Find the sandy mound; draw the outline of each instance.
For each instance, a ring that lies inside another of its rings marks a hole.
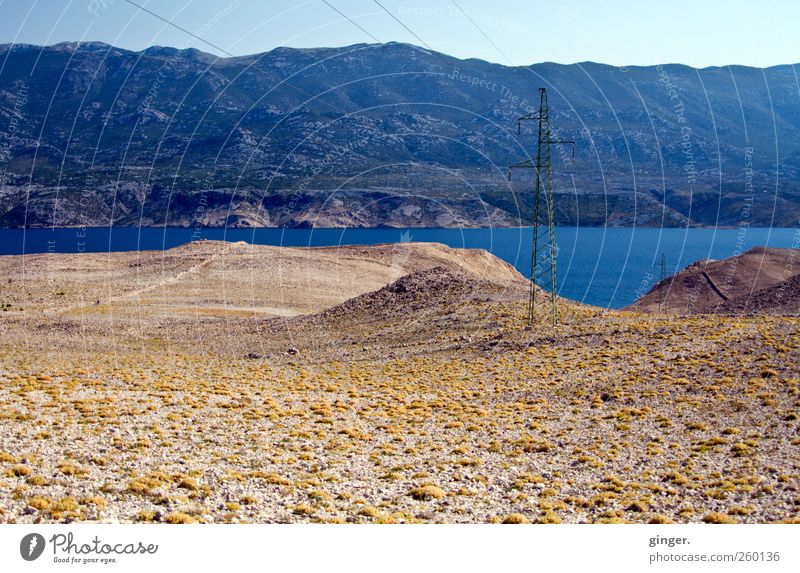
[[[795,283],[787,283],[800,273],[800,254],[797,250],[756,247],[738,256],[718,261],[704,260],[694,263],[675,275],[660,282],[644,296],[626,309],[642,312],[659,312],[663,300],[663,311],[670,313],[768,312],[782,313],[788,310],[796,313],[800,300]],[[781,300],[774,300],[769,293],[785,281],[788,285],[774,292],[781,292]]]

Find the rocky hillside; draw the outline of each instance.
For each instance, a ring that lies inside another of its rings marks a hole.
[[[535,108],[537,87],[548,87],[555,135],[578,142],[574,161],[565,148],[554,151],[557,173],[556,215],[561,224],[602,225],[739,225],[796,225],[800,219],[800,98],[792,66],[756,69],[739,66],[699,69],[678,65],[620,68],[593,63],[508,67],[474,59],[461,60],[405,44],[361,45],[327,49],[279,49],[251,56],[219,58],[198,51],[156,47],[135,53],[99,43],[0,46],[0,132],[4,140],[0,156],[0,226],[98,225],[269,226],[406,226],[515,225],[531,223],[530,174],[521,173],[509,186],[505,167],[531,153],[532,132],[517,134],[515,119]]]
[[[694,263],[674,276],[667,278],[655,285],[651,291],[627,309],[646,312],[691,313],[722,313],[726,314],[763,313],[790,315],[800,315],[800,252],[796,249],[783,249],[756,247],[740,255],[719,261],[703,260]]]

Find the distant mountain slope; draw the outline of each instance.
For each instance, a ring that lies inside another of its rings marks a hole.
[[[554,150],[558,174],[556,212],[560,223],[592,225],[797,225],[800,218],[800,83],[792,65],[760,69],[737,66],[699,69],[678,65],[621,68],[593,63],[507,67],[474,59],[461,60],[405,44],[357,45],[343,48],[277,49],[264,54],[222,59],[198,51],[156,47],[136,53],[99,43],[0,46],[0,169],[4,182],[0,196],[0,225],[273,225],[428,226],[529,224],[531,220],[530,174],[520,174],[510,188],[505,167],[531,152],[532,133],[517,135],[515,119],[535,107],[538,86],[548,87],[556,135],[578,141],[574,162],[564,148]]]
[[[676,313],[680,314],[699,313],[714,313],[737,314],[745,313],[800,314],[800,252],[796,249],[786,249],[755,247],[740,255],[719,261],[703,260],[694,263],[675,275],[660,282],[627,309],[636,311]]]

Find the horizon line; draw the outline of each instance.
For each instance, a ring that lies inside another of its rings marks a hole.
[[[87,40],[85,41],[63,41],[50,44],[39,44],[7,42],[0,44],[0,49],[23,47],[43,49],[54,48],[61,46],[74,46],[101,45],[118,50],[135,54],[140,54],[156,48],[169,49],[179,52],[193,51],[220,60],[227,60],[247,58],[266,55],[279,50],[286,50],[300,52],[305,52],[317,50],[345,50],[363,47],[383,47],[395,45],[406,46],[422,51],[443,56],[459,61],[478,61],[490,65],[506,68],[523,68],[539,65],[578,66],[589,64],[621,69],[638,68],[647,68],[663,66],[679,66],[699,70],[719,69],[736,67],[757,70],[767,70],[775,68],[799,66],[800,62],[776,64],[764,67],[732,63],[699,67],[677,62],[666,62],[651,64],[641,64],[619,65],[589,60],[566,63],[547,60],[525,64],[511,65],[494,62],[476,57],[461,58],[447,53],[429,49],[410,42],[392,41],[379,43],[373,42],[362,42],[340,46],[294,47],[286,46],[277,46],[266,51],[240,55],[219,55],[193,47],[181,48],[174,46],[155,44],[139,50],[121,47],[98,40]]]

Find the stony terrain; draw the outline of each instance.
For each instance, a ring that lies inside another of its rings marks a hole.
[[[800,520],[800,318],[773,315],[743,316],[611,312],[560,301],[560,326],[554,334],[543,317],[532,329],[525,326],[526,282],[509,266],[481,251],[455,250],[434,243],[303,249],[200,242],[163,252],[0,257],[0,319],[0,520],[7,522],[57,522],[79,520],[151,522],[651,522],[772,522]]]

